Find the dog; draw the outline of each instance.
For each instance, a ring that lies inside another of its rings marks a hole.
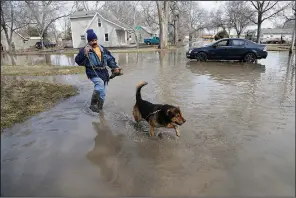
[[[178,128],[178,126],[180,126],[186,122],[187,121],[183,118],[182,113],[179,107],[171,106],[173,105],[163,104],[154,104],[142,99],[141,94],[141,88],[149,83],[142,81],[136,85],[136,102],[133,108],[133,116],[136,122],[138,122],[142,120],[142,119],[146,120],[149,124],[149,133],[150,137],[155,135],[154,133],[154,129],[162,127],[167,128],[174,128],[176,133],[176,136],[180,137],[180,132]]]

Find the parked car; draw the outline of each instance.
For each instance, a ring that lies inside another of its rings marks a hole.
[[[265,39],[261,39],[260,42],[261,43],[266,44],[264,43],[269,44],[282,44],[287,43],[284,39],[278,38],[263,38]]]
[[[148,45],[152,45],[150,44],[155,45],[161,44],[160,43],[159,37],[154,37],[150,38],[144,39],[144,43]]]
[[[56,46],[56,44],[54,43],[44,41],[43,44],[45,48],[52,48]],[[36,42],[35,46],[37,49],[41,49],[42,47],[42,46],[41,42]]]
[[[256,62],[257,59],[265,59],[268,54],[266,45],[258,44],[253,42],[249,40],[236,38],[224,38],[226,39],[221,39],[217,41],[204,46],[205,47],[192,48],[187,51],[186,55],[188,59],[197,59],[198,61],[217,60],[237,60],[252,63]]]

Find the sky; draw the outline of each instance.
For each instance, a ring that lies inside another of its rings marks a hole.
[[[209,11],[214,10],[218,8],[223,5],[225,1],[199,1],[200,6],[206,10]],[[273,22],[269,20],[267,20],[262,24],[262,28],[272,28],[273,26]],[[56,21],[57,29],[61,31],[62,29],[62,24],[63,24],[62,20]],[[248,27],[248,29],[255,29],[256,27],[256,25],[251,25],[253,26]],[[70,2],[68,2],[68,6],[67,7],[71,8]],[[95,3],[93,2],[87,2],[90,3]]]
[[[204,8],[205,10],[209,11],[214,10],[218,8],[224,4],[224,2],[222,1],[199,1],[200,6]],[[269,20],[267,20],[262,24],[262,28],[272,28],[273,26],[273,22]],[[256,25],[253,25],[248,28],[252,29],[255,29],[256,27]]]

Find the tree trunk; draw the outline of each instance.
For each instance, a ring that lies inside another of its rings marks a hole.
[[[192,33],[190,31],[189,36],[189,48],[193,47],[192,46]]]
[[[262,18],[262,14],[260,13],[258,13],[258,17],[257,32],[257,37],[256,42],[259,43],[260,43],[261,32]]]
[[[162,4],[158,1],[156,1],[158,12],[159,17],[160,31],[160,49],[166,49],[168,46],[168,22],[169,6],[169,2],[167,1],[161,1],[163,4],[163,6],[160,5]]]
[[[291,45],[289,50],[289,54],[292,54],[295,44],[295,27],[293,31],[293,32]]]
[[[175,25],[174,23],[175,27],[175,34],[174,32],[175,38],[175,45],[179,44],[178,43],[179,38],[178,35],[178,22],[179,16],[176,21],[175,19]]]
[[[237,37],[240,38],[241,32],[237,32]]]
[[[11,61],[12,65],[15,66],[16,64],[14,57],[12,53],[9,53],[9,54]]]
[[[139,43],[136,32],[135,28],[136,26],[136,5],[134,8],[134,19],[133,23],[134,27],[133,26],[133,31],[135,38],[135,40],[136,44],[138,50],[139,48]]]
[[[133,32],[135,37],[135,40],[136,44],[138,50],[139,48],[139,43],[137,35],[135,29]]]
[[[6,38],[8,46],[8,47],[7,51],[9,56],[11,59],[11,61],[12,65],[16,65],[16,63],[13,56],[12,43],[12,36],[13,30],[11,26],[10,29],[10,34],[8,34],[7,26],[3,26],[3,28]]]

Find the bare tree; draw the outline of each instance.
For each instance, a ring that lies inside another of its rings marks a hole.
[[[250,7],[251,6],[248,6],[246,2],[242,1],[228,1],[230,2],[226,2],[225,8],[226,18],[231,27],[233,27],[235,30],[237,34],[237,36],[239,39],[241,34],[245,29],[251,22],[251,18],[252,18],[254,14]]]
[[[257,43],[260,43],[261,29],[262,23],[266,20],[276,16],[288,7],[289,4],[285,3],[286,2],[272,1],[250,1],[251,5],[257,16],[257,20],[253,20],[251,21],[257,25]]]
[[[69,16],[72,11],[73,11],[73,6],[71,10],[66,13],[61,13],[61,9],[64,8],[64,5],[57,1],[25,1],[33,16],[32,16],[37,24],[38,29],[39,31],[39,35],[41,38],[42,48],[43,46],[43,42],[46,32],[52,23],[53,23],[59,19]]]
[[[157,28],[159,28],[159,25],[158,12],[156,4],[152,1],[142,1],[140,2],[141,8],[141,12],[144,19],[143,24],[156,29]]]
[[[97,10],[101,8],[104,4],[106,2],[98,1],[75,1],[74,4],[75,10],[80,11],[84,11]]]
[[[227,30],[226,29],[227,20],[225,18],[225,14],[223,10],[221,9],[223,8],[219,8],[219,9],[211,11],[209,15],[209,19],[208,26],[210,28],[217,29],[222,28],[223,30]]]
[[[159,21],[160,31],[160,49],[164,49],[168,48],[168,26],[169,8],[170,2],[168,1],[156,1],[157,8],[158,12]]]
[[[204,29],[208,26],[207,17],[208,19],[208,13],[203,9],[199,6],[198,2],[194,1],[189,1],[185,2],[186,1],[182,2],[181,3],[180,7],[183,9],[180,9],[180,22],[184,25],[180,28],[186,31],[189,35],[189,47],[191,47],[193,39],[193,36],[195,33]]]
[[[178,27],[179,21],[179,10],[180,10],[179,6],[179,2],[177,1],[172,1],[170,5],[170,12],[169,19],[170,23],[174,28],[174,44],[176,44],[177,45],[179,37],[178,36],[179,32],[178,34],[179,25]]]
[[[14,58],[13,60],[12,51],[12,43],[13,33],[24,28],[30,24],[31,23],[31,19],[29,13],[28,15],[28,11],[24,5],[24,3],[20,1],[2,1],[1,4],[1,31],[4,31],[8,46],[8,50],[11,56],[12,64],[12,66],[16,64]]]
[[[292,40],[291,45],[289,50],[289,54],[293,54],[292,53],[294,49],[295,43],[295,33],[296,35],[295,31],[296,11],[296,5],[295,1],[292,1],[290,5],[290,10],[293,12],[289,14],[284,14],[285,20],[286,18],[284,25],[284,27],[287,23],[292,22],[293,22],[293,27],[294,25],[292,36]]]

